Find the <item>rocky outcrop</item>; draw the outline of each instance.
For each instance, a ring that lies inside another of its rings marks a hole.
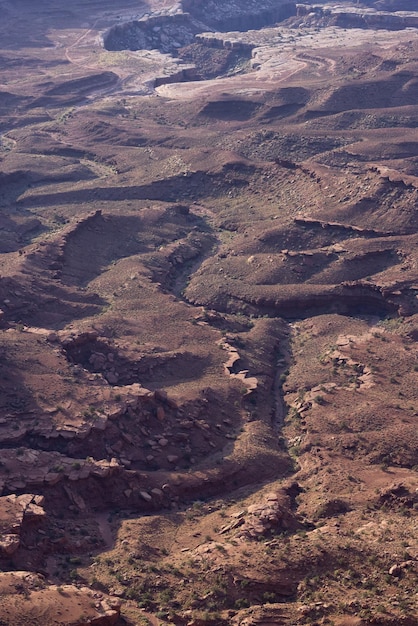
[[[418,499],[418,491],[412,492],[407,486],[402,483],[395,483],[386,488],[381,490],[377,503],[379,507],[387,510],[400,509],[406,510],[408,509],[412,510],[417,507]]]
[[[179,71],[175,73],[171,73],[166,76],[161,76],[156,78],[154,82],[154,87],[158,87],[162,85],[174,83],[193,81],[198,79],[196,68],[192,66],[192,67],[179,68]]]
[[[243,370],[234,366],[240,361],[240,356],[237,349],[233,346],[231,346],[224,338],[218,343],[220,347],[228,352],[228,360],[224,365],[225,373],[231,377],[242,382],[245,390],[245,395],[250,394],[258,388],[258,381],[256,377],[248,376],[248,370]]]
[[[234,41],[228,38],[228,35],[224,36],[217,34],[204,33],[196,35],[195,40],[203,46],[211,48],[223,48],[229,50],[233,50],[248,55],[248,58],[251,57],[251,53],[254,48],[253,44],[240,41]]]
[[[243,522],[236,536],[245,539],[257,539],[263,536],[278,534],[285,532],[293,532],[301,526],[291,509],[291,501],[289,496],[282,491],[267,494],[264,501],[249,506],[246,513],[242,519]]]
[[[62,483],[108,478],[123,467],[114,459],[108,460],[80,459],[70,458],[55,451],[51,452],[21,448],[16,449],[4,449],[0,455],[0,461],[5,470],[5,475],[2,481],[2,488],[5,493],[9,492],[22,491],[28,488],[44,489]],[[17,522],[12,520],[22,519],[19,523],[21,525],[25,516],[35,516],[42,517],[40,506],[35,496],[30,496],[31,500],[27,503],[27,493],[17,497],[13,495],[3,496],[12,500],[2,500],[5,508],[5,521],[6,527],[15,527]]]
[[[27,494],[23,494],[19,496],[14,494],[0,498],[0,557],[7,558],[14,554],[20,546],[20,536],[23,526],[43,520],[46,514],[42,506],[44,502],[44,497],[40,495]]]
[[[325,230],[329,230],[336,233],[341,233],[347,235],[347,237],[354,235],[356,236],[373,238],[378,237],[386,237],[392,234],[391,232],[378,231],[374,229],[367,229],[355,226],[343,224],[338,222],[323,221],[310,218],[295,218],[294,223],[302,226],[316,227],[318,226]]]

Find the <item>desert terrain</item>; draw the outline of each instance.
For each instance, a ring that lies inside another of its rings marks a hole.
[[[73,0],[0,0],[0,626],[320,626],[418,626],[418,8],[413,0],[297,4],[283,0],[148,0]]]

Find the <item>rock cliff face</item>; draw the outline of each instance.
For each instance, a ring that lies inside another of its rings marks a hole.
[[[378,3],[373,7],[378,10],[360,8],[345,10],[329,6],[316,6],[301,4],[297,6],[297,17],[292,22],[292,26],[314,27],[316,25],[321,27],[328,26],[336,26],[342,28],[357,28],[370,29],[401,30],[408,28],[416,28],[418,25],[418,18],[417,14],[393,13],[389,11],[398,11],[403,10],[393,5],[392,7],[383,3]]]
[[[181,14],[151,17],[141,20],[116,25],[107,32],[104,37],[104,45],[107,50],[117,50],[128,49],[132,50],[149,49],[158,49],[165,53],[171,53],[179,48],[190,44],[197,33],[207,29],[204,25],[200,24],[189,15]]]
[[[334,16],[331,22],[332,25],[344,28],[366,28],[375,29],[400,30],[411,27],[416,28],[418,25],[418,17],[414,16],[410,16],[394,15],[387,13],[364,14],[358,13],[339,13]]]
[[[116,25],[107,31],[104,37],[104,45],[107,50],[123,50],[158,49],[165,53],[172,53],[184,46],[191,44],[196,34],[200,32],[209,32],[213,30],[224,31],[246,31],[252,29],[258,29],[279,22],[296,14],[296,4],[292,2],[274,2],[270,0],[259,2],[252,0],[247,0],[238,6],[235,2],[222,3],[217,0],[205,3],[194,0],[184,0],[182,4],[183,13],[152,16],[138,20]]]

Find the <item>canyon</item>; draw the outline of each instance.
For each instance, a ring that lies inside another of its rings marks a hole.
[[[299,4],[269,0],[221,1],[108,1],[0,1],[0,521],[0,623],[9,626],[277,625],[408,626],[418,625],[417,584],[418,434],[418,281],[417,268],[418,134],[418,15],[413,0]]]

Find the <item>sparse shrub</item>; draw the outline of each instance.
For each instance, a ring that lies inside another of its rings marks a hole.
[[[267,603],[273,603],[276,601],[276,597],[274,593],[272,592],[264,592],[262,597],[264,602]]]
[[[236,609],[240,609],[247,608],[250,606],[250,603],[248,599],[246,598],[240,598],[236,600],[234,604]]]
[[[291,457],[295,457],[299,456],[300,452],[300,446],[298,445],[292,445],[288,450],[289,454]]]

